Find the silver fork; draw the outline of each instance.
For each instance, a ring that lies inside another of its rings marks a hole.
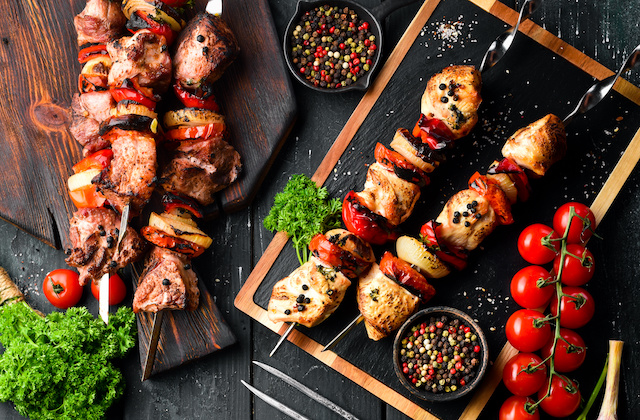
[[[538,7],[542,0],[526,0],[521,8],[518,20],[514,26],[496,38],[489,47],[480,66],[480,71],[481,73],[495,65],[505,54],[511,46],[520,26],[521,22],[527,19]]]
[[[616,74],[597,82],[585,93],[576,107],[563,121],[565,126],[569,124],[577,114],[583,114],[595,107],[602,99],[608,95],[618,78],[624,73],[640,65],[640,45],[638,45],[627,58]]]

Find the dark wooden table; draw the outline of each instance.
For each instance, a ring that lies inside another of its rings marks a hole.
[[[288,342],[270,359],[268,355],[278,337],[234,308],[233,299],[273,236],[261,226],[275,194],[283,188],[292,173],[312,174],[362,96],[361,92],[334,96],[322,95],[296,84],[295,90],[298,107],[298,120],[250,209],[210,222],[206,229],[215,239],[208,257],[199,258],[195,263],[205,283],[239,341],[234,346],[141,383],[138,354],[134,350],[121,364],[128,383],[124,398],[110,413],[109,418],[144,419],[284,419],[288,418],[250,395],[239,380],[246,380],[313,419],[334,419],[338,417],[252,365],[251,360],[264,361],[284,371],[355,414],[362,419],[401,419],[405,416]],[[606,238],[592,245],[600,266],[599,275],[596,279],[598,327],[584,332],[585,339],[599,357],[588,358],[585,368],[589,389],[601,369],[607,338],[618,338],[625,341],[619,412],[620,419],[640,419],[640,375],[635,367],[638,344],[638,322],[640,311],[635,297],[640,289],[635,281],[640,275],[640,211],[640,175],[635,170],[599,228]],[[640,41],[639,13],[640,0],[572,2],[560,0],[546,0],[533,18],[535,22],[611,69],[617,68],[623,59]],[[6,268],[24,292],[32,305],[46,313],[52,310],[40,290],[44,275],[53,268],[65,267],[64,254],[41,243],[8,223],[0,222],[0,265]],[[391,51],[419,7],[417,3],[394,13],[386,20],[386,51]],[[277,31],[281,34],[296,5],[294,0],[270,0]],[[501,386],[489,403],[481,418],[493,420],[508,391]],[[21,419],[9,403],[0,404],[0,419]],[[97,314],[97,303],[86,292],[81,303]],[[640,85],[640,73],[627,76],[635,85]],[[366,0],[363,4],[374,7],[380,0]],[[515,8],[517,2],[510,0],[505,5]]]

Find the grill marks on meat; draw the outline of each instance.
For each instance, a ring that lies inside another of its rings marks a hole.
[[[212,204],[215,200],[214,194],[226,187],[236,180],[241,170],[240,155],[235,149],[220,137],[216,137],[205,140],[197,141],[184,141],[169,155],[169,161],[162,169],[159,181],[159,185],[167,192],[187,196],[196,200],[202,205]]]
[[[116,247],[120,224],[120,216],[112,210],[104,208],[83,208],[75,212],[70,222],[70,232],[69,237],[73,247],[67,250],[68,256],[65,261],[71,266],[78,268],[80,274],[79,281],[82,286],[93,280],[98,280],[105,274],[124,267],[130,263],[139,260],[147,244],[132,227],[128,227],[124,235],[117,254]]]
[[[144,28],[131,37],[123,37],[107,44],[107,50],[113,62],[108,79],[109,87],[119,87],[125,79],[137,80],[140,86],[153,88],[155,93],[161,93],[167,90],[171,81],[172,64],[165,38],[157,35]]]
[[[156,146],[155,140],[150,136],[140,132],[123,130],[121,135],[114,139],[111,145],[113,153],[113,158],[109,166],[102,171],[93,181],[97,188],[117,211],[121,213],[127,204],[131,204],[130,211],[132,216],[137,215],[149,200],[153,191],[157,167]]]
[[[121,9],[121,2],[112,0],[88,0],[83,11],[74,18],[74,23],[78,36],[78,45],[82,45],[88,43],[106,43],[114,39],[118,38],[125,25],[127,20]]]
[[[111,93],[107,91],[102,91],[98,92],[89,92],[81,95],[75,94],[72,100],[72,121],[70,127],[70,131],[74,138],[84,147],[82,155],[87,156],[99,150],[109,147],[110,143],[99,136],[100,123],[109,118],[111,109],[115,106],[115,102],[112,97]]]
[[[178,310],[185,309],[192,311],[199,306],[199,297],[198,280],[194,271],[190,268],[189,261],[185,256],[160,247],[154,247],[145,263],[145,269],[142,275],[135,293],[133,303],[133,311],[157,312],[166,309]]]
[[[189,22],[179,35],[176,52],[173,63],[174,67],[174,78],[184,87],[188,89],[195,89],[212,83],[219,79],[225,70],[238,55],[239,49],[236,38],[228,26],[220,17],[201,12]]]

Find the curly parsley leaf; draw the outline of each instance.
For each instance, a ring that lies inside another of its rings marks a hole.
[[[263,222],[264,227],[271,231],[284,231],[292,238],[292,242],[301,265],[308,261],[309,257],[308,245],[314,235],[341,226],[340,217],[342,205],[340,199],[330,199],[326,188],[320,187],[306,175],[298,174],[291,177],[283,191],[275,196],[274,203],[268,215]]]
[[[6,350],[0,357],[0,401],[12,401],[20,414],[33,420],[64,419],[102,419],[106,411],[123,393],[124,383],[122,373],[110,363],[113,359],[122,357],[135,343],[135,317],[130,308],[122,307],[114,314],[110,315],[109,326],[94,318],[84,307],[69,308],[65,313],[54,312],[43,319],[22,302],[0,307],[0,341]]]

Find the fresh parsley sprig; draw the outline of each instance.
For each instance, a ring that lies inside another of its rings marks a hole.
[[[337,199],[330,199],[326,188],[320,187],[306,175],[298,174],[291,177],[283,191],[275,196],[274,203],[268,215],[263,222],[264,227],[271,231],[284,231],[292,238],[292,242],[301,265],[308,261],[309,257],[308,245],[314,235],[340,226],[341,201]]]

